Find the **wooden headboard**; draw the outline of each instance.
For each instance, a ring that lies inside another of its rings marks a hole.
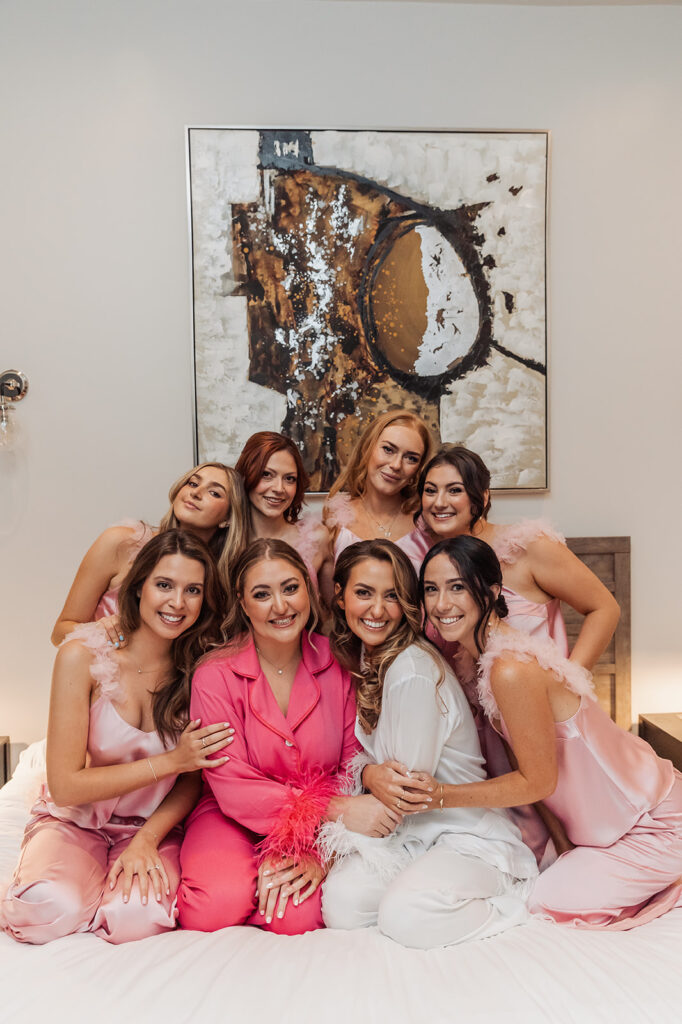
[[[589,537],[585,538],[567,538],[568,547],[593,571],[615,597],[621,607],[621,617],[614,636],[593,671],[597,695],[601,704],[618,725],[629,730],[631,726],[631,614],[630,591],[630,537]],[[584,617],[562,602],[562,611],[566,624],[570,649],[572,648],[581,626]]]

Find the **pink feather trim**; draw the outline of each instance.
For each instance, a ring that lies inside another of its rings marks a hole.
[[[317,834],[331,798],[339,792],[340,778],[321,773],[317,778],[295,779],[290,781],[284,803],[277,822],[269,834],[258,844],[259,860],[292,858],[296,864],[310,858],[321,863],[321,857],[316,845]]]

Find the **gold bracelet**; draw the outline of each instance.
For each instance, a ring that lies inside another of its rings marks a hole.
[[[158,778],[155,771],[151,761],[150,758],[147,758],[147,761],[150,768],[154,777],[155,782],[158,782]]]
[[[444,803],[443,784],[440,784],[440,807],[441,813],[444,809]]]

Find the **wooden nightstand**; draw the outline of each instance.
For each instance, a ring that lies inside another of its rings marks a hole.
[[[656,714],[639,715],[639,736],[649,743],[660,757],[671,760],[678,770],[682,772],[682,713],[662,713]]]
[[[0,786],[2,786],[10,779],[10,741],[8,736],[0,736]]]

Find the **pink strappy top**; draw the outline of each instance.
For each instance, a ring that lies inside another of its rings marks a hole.
[[[319,591],[318,577],[314,562],[317,551],[317,542],[315,538],[315,532],[320,520],[308,515],[297,522],[298,537],[295,546],[298,552],[305,563],[315,589]]]
[[[339,492],[327,503],[327,522],[330,528],[336,528],[336,534],[334,542],[334,557],[335,563],[343,550],[352,544],[363,540],[349,529],[349,524],[353,519],[353,515],[350,505],[351,500],[350,495],[345,492]],[[434,541],[422,526],[418,524],[415,529],[393,542],[409,557],[418,575],[424,558]]]
[[[87,748],[89,766],[105,766],[126,763],[147,758],[164,752],[166,748],[157,731],[146,732],[131,725],[122,718],[114,704],[125,700],[121,689],[117,665],[102,630],[93,623],[79,625],[69,636],[68,640],[78,639],[92,654],[91,675],[99,685],[100,694],[91,706]],[[114,819],[148,818],[159,805],[174,785],[176,776],[169,776],[119,797],[77,806],[58,807],[52,800],[46,785],[43,784],[39,798],[32,810],[32,814],[48,814],[57,819],[72,822],[83,828],[98,829]]]
[[[558,775],[557,788],[544,802],[562,822],[569,838],[575,845],[603,847],[610,845],[629,831],[641,817],[667,797],[674,781],[674,770],[671,762],[658,757],[647,743],[616,725],[596,701],[590,674],[585,668],[564,658],[551,639],[529,636],[515,630],[501,628],[491,635],[478,667],[478,696],[489,719],[499,719],[503,735],[509,740],[509,734],[499,712],[490,684],[491,667],[500,656],[510,653],[521,662],[536,661],[580,697],[580,707],[570,719],[555,723]]]
[[[502,591],[510,613],[504,621],[509,625],[529,635],[543,637],[549,636],[554,640],[563,655],[567,657],[569,652],[565,626],[558,597],[544,603],[528,600],[503,584]],[[527,519],[508,526],[498,527],[491,545],[503,567],[514,563],[532,541],[545,537],[565,545],[565,538],[553,528],[549,522],[543,519],[531,520]]]
[[[146,523],[130,519],[125,519],[113,525],[117,526],[125,526],[135,531],[127,543],[129,551],[129,565],[133,562],[141,548],[154,536],[156,531]],[[118,602],[120,586],[107,590],[100,598],[94,613],[94,621],[118,612]]]

